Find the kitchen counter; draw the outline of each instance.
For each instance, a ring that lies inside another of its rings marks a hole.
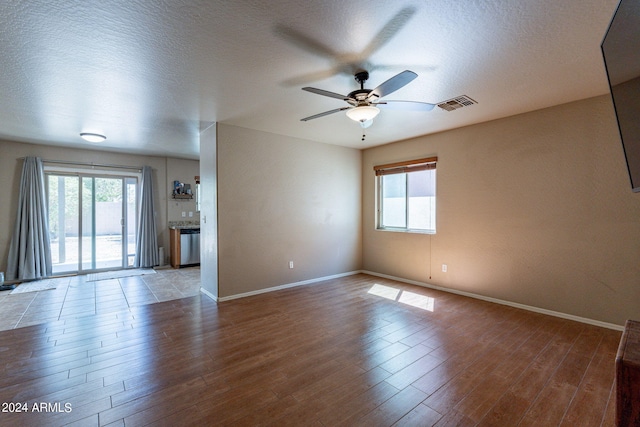
[[[199,229],[200,225],[199,221],[169,221],[169,229]]]

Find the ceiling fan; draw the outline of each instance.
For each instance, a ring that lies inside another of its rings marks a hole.
[[[435,106],[435,104],[413,101],[403,101],[389,100],[381,101],[380,99],[394,92],[408,84],[417,77],[417,74],[409,70],[405,70],[387,80],[372,90],[364,88],[364,83],[369,79],[369,73],[366,71],[360,71],[355,74],[355,79],[360,85],[360,89],[352,91],[347,95],[342,95],[337,93],[311,87],[303,87],[302,90],[321,95],[343,100],[350,105],[316,114],[302,119],[300,121],[307,121],[329,115],[338,112],[346,110],[346,113],[349,118],[360,123],[363,128],[369,127],[382,108],[389,109],[397,109],[417,111],[431,111]]]
[[[309,53],[328,60],[331,64],[328,69],[313,72],[288,79],[283,83],[287,86],[298,86],[302,84],[325,79],[340,74],[353,75],[358,72],[364,70],[371,72],[378,70],[398,70],[399,66],[395,64],[385,64],[373,63],[369,60],[374,54],[393,39],[409,22],[418,10],[412,5],[401,9],[382,27],[360,51],[352,52],[342,52],[336,51],[331,47],[305,33],[283,24],[276,25],[274,29],[275,34],[291,44]],[[426,67],[422,65],[412,65],[431,72],[435,67]]]

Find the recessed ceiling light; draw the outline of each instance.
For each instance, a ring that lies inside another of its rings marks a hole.
[[[89,142],[96,143],[102,142],[106,140],[106,136],[99,134],[82,132],[84,133],[80,133],[80,136],[85,140]]]

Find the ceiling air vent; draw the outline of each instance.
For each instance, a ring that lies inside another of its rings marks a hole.
[[[439,102],[438,107],[439,107],[446,111],[453,111],[459,109],[463,107],[467,107],[478,103],[476,101],[465,95],[462,95],[440,103]]]

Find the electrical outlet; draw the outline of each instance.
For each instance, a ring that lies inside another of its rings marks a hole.
[[[294,268],[294,264],[293,261],[289,261],[289,269],[293,269]]]
[[[446,273],[448,268],[447,264],[442,264],[442,272],[445,272]]]
[[[186,217],[186,213],[184,210],[182,213],[181,211],[181,215],[184,219]]]

